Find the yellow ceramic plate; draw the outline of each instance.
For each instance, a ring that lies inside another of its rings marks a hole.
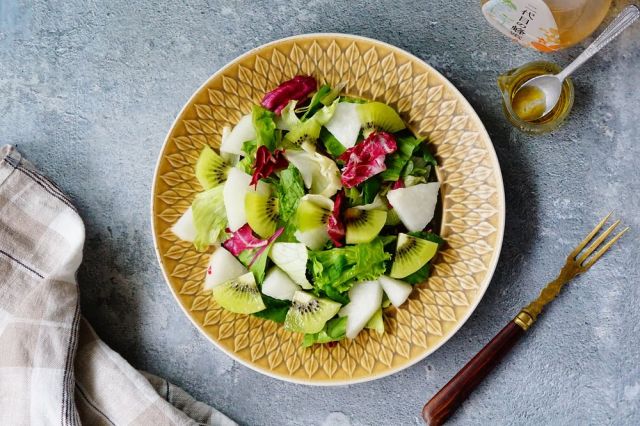
[[[152,192],[152,226],[158,258],[169,286],[188,317],[216,346],[236,360],[262,373],[285,380],[316,385],[349,384],[386,376],[420,361],[449,339],[469,317],[486,290],[498,259],[504,228],[504,194],[500,169],[491,141],[480,120],[465,98],[437,71],[416,57],[398,48],[372,39],[342,34],[311,34],[275,41],[248,52],[218,71],[195,92],[172,125],[159,157]],[[448,243],[435,262],[432,275],[425,284],[417,286],[409,300],[400,308],[385,315],[385,335],[365,330],[353,341],[346,340],[331,348],[323,345],[305,349],[300,347],[302,336],[285,331],[280,324],[223,310],[201,289],[209,254],[196,252],[189,243],[179,242],[169,228],[190,205],[193,198],[201,189],[194,176],[194,164],[203,146],[219,147],[223,126],[233,126],[263,95],[281,82],[299,74],[312,75],[320,82],[333,85],[346,81],[344,93],[387,103],[397,109],[416,134],[427,137],[439,162],[438,177],[441,183],[442,221],[440,233]]]

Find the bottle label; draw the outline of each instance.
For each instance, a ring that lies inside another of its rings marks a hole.
[[[489,23],[501,32],[522,45],[546,52],[557,50],[561,47],[558,29],[554,17],[546,4],[541,0],[490,0],[482,6],[482,12]]]

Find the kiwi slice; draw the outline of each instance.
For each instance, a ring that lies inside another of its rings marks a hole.
[[[385,225],[394,226],[398,225],[402,222],[401,221],[395,209],[390,209],[388,212],[386,220]]]
[[[205,146],[201,152],[196,164],[195,171],[195,175],[202,187],[206,190],[216,187],[225,181],[230,168],[229,164],[212,149],[208,146]]]
[[[291,129],[285,136],[285,140],[294,145],[299,146],[306,142],[314,144],[320,135],[322,125],[316,120],[306,120],[308,121],[302,122]]]
[[[393,278],[403,278],[417,271],[429,261],[436,253],[438,248],[438,244],[430,241],[415,237],[402,233],[398,235],[396,250],[390,276]]]
[[[302,232],[308,231],[326,226],[332,211],[310,200],[302,199],[297,209],[296,215],[297,219],[298,229]]]
[[[253,231],[263,238],[269,238],[276,230],[278,219],[278,199],[269,195],[256,192],[248,192],[245,197],[245,210],[247,221]]]
[[[377,236],[384,226],[387,218],[387,212],[383,210],[367,210],[356,208],[350,208],[344,211],[344,218],[346,230],[345,240],[347,244],[352,244],[367,243],[371,241]]]
[[[221,306],[227,310],[235,313],[250,314],[266,309],[252,271],[240,276],[240,277],[230,280],[213,288],[212,293],[213,297],[217,302]]]
[[[319,298],[308,292],[298,291],[293,295],[292,304],[287,313],[284,324],[286,329],[290,331],[311,334],[320,332],[328,320],[335,316],[341,306],[340,303],[324,298]]]
[[[375,129],[382,130],[393,133],[401,130],[405,128],[405,124],[399,115],[392,107],[380,102],[369,102],[369,103],[357,105],[358,114],[364,130],[365,134]]]
[[[379,335],[384,334],[384,325],[382,308],[379,308],[369,320],[364,328],[375,330]]]

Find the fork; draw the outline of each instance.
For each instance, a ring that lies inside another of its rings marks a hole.
[[[600,235],[585,250],[585,248],[596,236],[613,213],[609,213],[597,225],[580,243],[569,255],[557,278],[550,282],[541,292],[538,298],[525,307],[432,398],[427,403],[423,408],[422,415],[425,422],[431,426],[441,425],[451,416],[458,407],[511,349],[534,323],[546,305],[556,298],[562,289],[571,279],[585,272],[595,264],[630,227],[625,228],[607,242],[604,242],[619,224],[620,220],[616,221]]]

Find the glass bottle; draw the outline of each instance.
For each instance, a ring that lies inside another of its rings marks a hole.
[[[553,51],[571,46],[581,41],[592,33],[600,24],[604,18],[611,4],[611,0],[481,0],[482,12],[489,23],[501,32],[520,44],[545,52]]]

